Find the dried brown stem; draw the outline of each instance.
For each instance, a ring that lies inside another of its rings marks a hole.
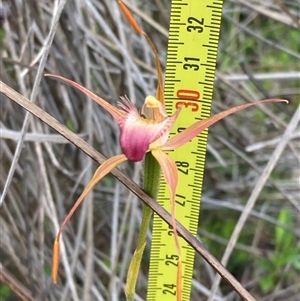
[[[107,159],[98,152],[90,145],[57,121],[57,120],[37,106],[5,84],[0,81],[0,92],[40,119],[75,145],[89,156],[100,164],[101,164]],[[177,223],[178,233],[194,248],[196,252],[200,254],[222,278],[228,282],[232,287],[244,300],[255,301],[255,298],[246,290],[243,287],[233,276],[189,231],[178,222]],[[153,199],[146,194],[141,188],[118,169],[114,169],[112,172],[113,175],[135,194],[166,222],[170,225],[172,225],[171,215],[160,205]]]

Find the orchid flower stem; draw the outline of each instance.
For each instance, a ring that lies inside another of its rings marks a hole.
[[[126,292],[127,301],[133,301],[137,279],[143,254],[146,244],[147,233],[153,212],[151,208],[147,205],[143,204],[143,212],[141,226],[138,239],[137,247],[135,251],[128,270],[126,288],[125,290]],[[151,153],[147,153],[145,157],[144,180],[144,189],[147,194],[156,200],[158,193],[161,169],[159,164],[156,160]]]

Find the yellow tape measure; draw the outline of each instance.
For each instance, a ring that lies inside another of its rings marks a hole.
[[[169,116],[180,104],[183,108],[173,128],[173,135],[181,131],[196,121],[210,116],[216,62],[223,0],[172,0],[165,82],[165,94],[166,108]],[[202,185],[207,139],[207,130],[185,145],[168,154],[175,160],[179,173],[179,182],[176,193],[176,219],[182,223],[193,235],[197,233]],[[176,300],[176,284],[178,257],[173,236],[173,230],[155,214],[154,219],[149,276],[147,301],[171,301]],[[180,238],[183,270],[182,301],[190,301],[191,284],[194,261],[194,251],[184,240]],[[158,198],[158,202],[165,208],[170,211],[170,201],[168,187],[162,178]]]

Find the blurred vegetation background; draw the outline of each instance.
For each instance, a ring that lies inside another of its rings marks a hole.
[[[224,4],[212,113],[246,102],[272,97],[289,99],[289,105],[273,104],[250,109],[225,119],[210,129],[198,237],[217,258],[221,259],[242,212],[250,210],[226,267],[258,300],[300,300],[299,275],[300,264],[299,247],[300,200],[299,195],[299,128],[290,134],[288,143],[277,161],[272,155],[283,142],[282,137],[299,105],[300,9],[298,0],[281,0],[259,1],[227,0]],[[91,177],[97,165],[83,153],[40,121],[32,116],[12,182],[1,208],[0,223],[0,253],[1,265],[0,300],[27,300],[125,300],[124,285],[128,264],[135,247],[141,216],[141,202],[109,175],[96,187],[69,223],[63,235],[64,245],[57,286],[51,283],[51,261],[53,240],[59,225]],[[41,57],[48,48],[45,42],[49,33],[56,33],[43,72],[59,74],[84,85],[111,103],[116,104],[120,95],[126,94],[140,108],[146,95],[155,93],[156,77],[152,52],[145,40],[133,32],[118,10],[117,1],[107,0],[75,0],[66,2],[57,26],[51,22],[64,1],[36,0],[4,0],[0,5],[1,80],[30,99]],[[119,130],[109,115],[73,88],[43,77],[37,91],[36,103],[70,129],[85,139],[107,157],[121,152],[118,141]],[[162,64],[165,67],[170,6],[169,0],[126,0],[142,28],[152,37],[159,50]],[[1,95],[0,121],[1,125],[1,192],[5,185],[24,121],[25,111]],[[208,300],[215,275],[211,267],[196,254],[191,300]],[[151,234],[149,230],[149,240],[138,283],[136,300],[146,300]],[[240,300],[228,285],[222,281],[212,300]],[[142,180],[142,164],[122,164],[121,169],[139,184]],[[275,168],[264,182],[261,176],[273,161]],[[262,190],[253,201],[253,208],[248,205],[254,189]]]

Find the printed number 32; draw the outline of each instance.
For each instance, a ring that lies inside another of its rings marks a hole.
[[[192,24],[187,26],[187,31],[191,32],[192,31],[196,30],[200,33],[204,32],[203,31],[204,19],[205,18],[197,19],[193,17],[189,17],[188,19],[188,23],[190,24]]]

